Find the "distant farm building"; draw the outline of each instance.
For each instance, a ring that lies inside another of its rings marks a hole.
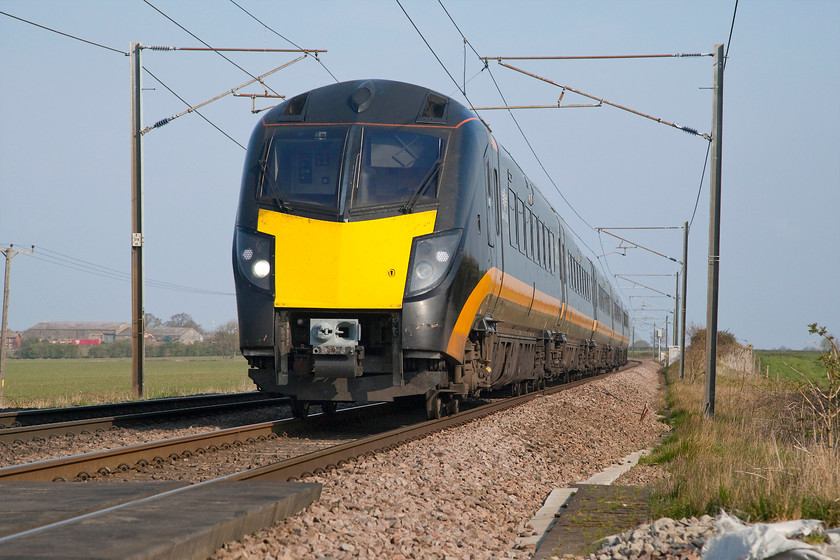
[[[131,323],[109,322],[41,322],[24,331],[21,336],[22,340],[34,339],[58,343],[67,343],[80,344],[82,340],[86,341],[97,340],[101,343],[107,343],[112,342],[120,338],[126,333],[131,336]]]
[[[20,333],[15,332],[11,332],[7,330],[5,340],[3,341],[5,345],[5,349],[8,351],[15,350],[20,348],[21,342],[21,337]]]
[[[203,341],[203,335],[193,328],[185,327],[156,327],[152,328],[148,328],[146,334],[147,341],[160,343],[171,342],[179,342],[185,344],[190,344]]]
[[[131,340],[132,335],[131,323],[105,322],[41,322],[23,332],[20,336],[22,340],[33,339],[65,344],[88,345],[104,344],[121,340]],[[190,344],[204,340],[202,334],[193,328],[179,327],[155,327],[146,329],[146,341],[152,343],[179,342],[185,344]]]

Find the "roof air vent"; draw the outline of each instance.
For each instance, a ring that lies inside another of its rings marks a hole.
[[[417,122],[444,122],[446,117],[446,111],[449,99],[440,95],[430,91],[427,95],[421,107]]]
[[[310,91],[296,96],[285,102],[282,107],[280,112],[277,116],[277,121],[299,121],[303,119],[305,108]]]

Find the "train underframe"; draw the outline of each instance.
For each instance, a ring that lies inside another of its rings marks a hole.
[[[597,344],[591,340],[568,340],[563,334],[544,331],[540,333],[502,332],[502,328],[486,321],[472,331],[466,343],[463,361],[459,363],[440,352],[402,348],[400,312],[375,312],[354,315],[357,319],[345,320],[346,314],[312,313],[277,310],[275,321],[275,343],[273,353],[245,353],[251,366],[249,375],[261,391],[291,395],[295,415],[305,417],[311,404],[318,404],[326,413],[334,412],[336,402],[381,402],[409,396],[425,395],[428,415],[433,418],[457,412],[462,399],[487,391],[508,390],[517,395],[544,387],[548,383],[567,382],[616,369],[626,362],[626,349]],[[334,332],[329,344],[318,345],[318,329]]]

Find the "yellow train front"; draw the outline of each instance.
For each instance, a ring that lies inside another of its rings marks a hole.
[[[242,352],[250,366],[249,375],[261,390],[292,395],[296,414],[306,416],[310,402],[318,403],[328,412],[340,401],[389,401],[402,396],[425,395],[431,417],[457,409],[459,399],[482,390],[512,386],[517,390],[536,386],[553,377],[578,371],[611,368],[626,359],[626,313],[621,328],[597,326],[597,304],[578,304],[581,324],[566,336],[566,304],[571,301],[563,278],[565,225],[506,154],[502,153],[482,122],[464,106],[426,88],[382,79],[333,84],[297,96],[266,112],[252,134],[247,153],[235,230],[233,257]],[[511,197],[524,201],[533,223],[518,225]],[[512,233],[532,248],[513,250]]]

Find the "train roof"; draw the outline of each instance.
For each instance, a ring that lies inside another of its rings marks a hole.
[[[455,126],[476,115],[460,103],[449,97],[424,87],[396,81],[376,79],[365,79],[332,84],[302,93],[280,104],[266,113],[263,119],[265,124],[296,123],[373,123],[410,125],[421,124],[444,126]]]

